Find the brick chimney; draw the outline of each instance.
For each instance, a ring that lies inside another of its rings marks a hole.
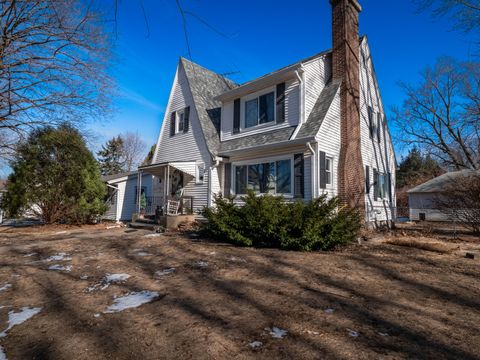
[[[342,81],[340,90],[341,102],[341,147],[338,180],[340,201],[342,205],[358,208],[363,216],[365,205],[365,179],[363,162],[361,152],[360,119],[360,92],[359,33],[358,19],[361,7],[357,0],[330,0],[332,7],[332,76],[334,80],[338,79]]]

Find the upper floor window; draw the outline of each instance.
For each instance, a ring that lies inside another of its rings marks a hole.
[[[196,184],[203,184],[204,180],[205,164],[202,162],[198,162],[196,163],[195,174]]]
[[[175,133],[183,132],[184,131],[184,127],[185,111],[183,110],[181,110],[176,112],[176,118]]]
[[[275,92],[271,92],[252,99],[245,102],[245,128],[256,126],[260,124],[271,122],[275,120]]]
[[[321,189],[325,189],[332,186],[334,181],[333,177],[333,157],[327,156],[325,152],[321,151],[319,153],[319,184]]]
[[[332,185],[332,165],[333,161],[331,157],[326,157],[325,162],[325,179],[326,185]]]

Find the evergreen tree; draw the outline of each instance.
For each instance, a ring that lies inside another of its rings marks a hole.
[[[107,141],[107,142],[97,154],[99,157],[100,170],[103,175],[110,175],[119,173],[124,171],[124,154],[123,147],[124,143],[122,138],[120,135]]]
[[[17,147],[15,157],[10,165],[13,171],[7,182],[7,191],[2,201],[2,206],[12,218],[20,215],[27,209],[33,212],[47,223],[61,222],[74,223],[86,223],[94,221],[96,217],[106,210],[103,199],[105,195],[105,186],[100,177],[98,165],[92,153],[87,147],[83,138],[77,130],[68,124],[64,124],[56,128],[48,126],[32,131],[27,140]]]
[[[151,163],[153,159],[156,148],[156,144],[155,144],[153,145],[152,145],[149,151],[142,164],[143,165],[147,165],[151,164]]]

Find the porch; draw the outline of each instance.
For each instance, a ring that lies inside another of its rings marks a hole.
[[[157,219],[164,216],[190,215],[194,214],[195,199],[187,185],[192,183],[196,184],[200,183],[199,178],[201,172],[203,184],[203,172],[199,171],[202,164],[192,161],[184,161],[182,162],[172,162],[155,164],[139,167],[139,173],[147,173],[153,175],[154,179],[152,189],[152,194],[147,196],[141,192],[137,191],[136,198],[136,213]],[[137,189],[142,189],[141,178],[139,175],[138,180]]]

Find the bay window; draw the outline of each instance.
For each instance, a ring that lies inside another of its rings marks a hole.
[[[292,194],[292,179],[291,159],[284,159],[270,162],[255,163],[235,166],[234,172],[235,176],[235,194],[245,194],[248,189],[260,194],[264,194],[268,193],[275,194]]]

